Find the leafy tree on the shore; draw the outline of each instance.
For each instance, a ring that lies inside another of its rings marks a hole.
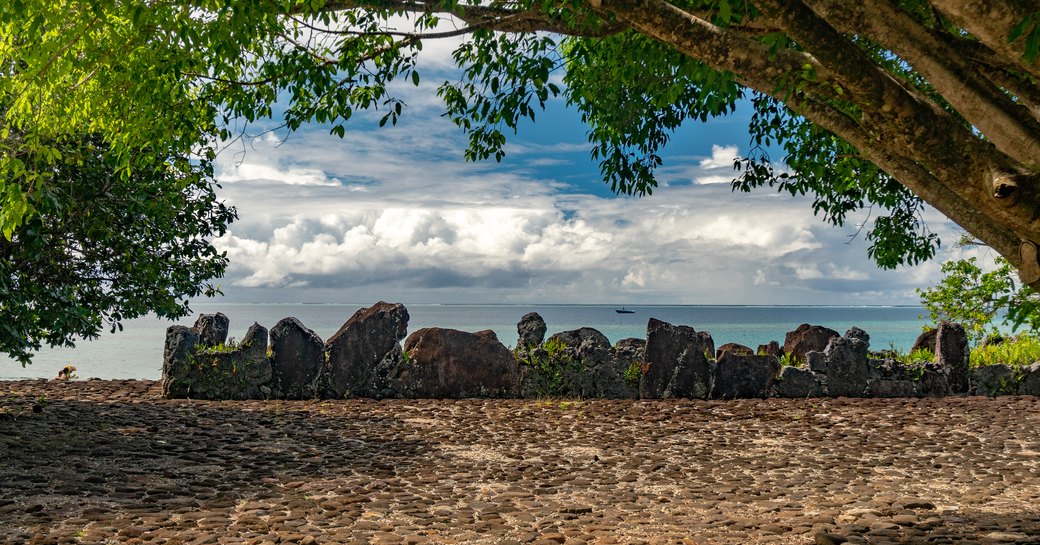
[[[1040,326],[1040,300],[1037,293],[1031,288],[1016,282],[1012,268],[1006,259],[998,256],[995,260],[995,267],[987,271],[980,266],[976,257],[948,261],[942,265],[943,278],[936,286],[918,290],[922,304],[929,312],[930,317],[936,324],[943,320],[957,322],[964,326],[972,344],[977,344],[988,335],[1000,333],[999,326],[1011,325],[1013,330],[1025,326],[1029,332],[1036,332]]]
[[[228,260],[211,245],[208,238],[221,235],[235,216],[234,210],[219,202],[214,194],[209,163],[170,155],[152,171],[136,170],[128,176],[120,175],[107,145],[94,136],[48,143],[61,157],[48,165],[48,182],[36,188],[35,213],[26,217],[10,234],[11,238],[0,238],[0,351],[26,364],[42,345],[72,345],[77,337],[94,338],[106,326],[114,330],[123,328],[120,322],[152,312],[161,317],[178,318],[190,313],[185,299],[214,290],[208,280],[222,275]]]
[[[1040,5],[1023,1],[963,2],[959,0],[684,0],[580,0],[553,2],[530,0],[176,0],[161,2],[98,0],[15,0],[0,3],[0,100],[7,107],[0,121],[0,233],[12,245],[15,230],[47,212],[44,188],[60,183],[52,167],[65,161],[57,142],[84,134],[97,134],[111,150],[109,168],[124,180],[161,171],[171,157],[205,156],[223,139],[240,134],[251,121],[272,116],[276,104],[289,131],[309,122],[325,123],[339,137],[355,110],[379,110],[383,123],[395,123],[405,106],[388,85],[397,77],[420,84],[416,55],[426,41],[464,36],[455,54],[462,78],[439,86],[448,116],[470,136],[468,159],[502,158],[506,134],[557,94],[581,110],[604,178],[619,193],[651,193],[662,149],[677,126],[731,113],[742,99],[756,108],[749,128],[755,148],[739,162],[735,189],[765,187],[814,196],[814,210],[838,226],[853,212],[868,207],[876,217],[866,230],[872,256],[882,268],[932,258],[939,241],[919,219],[923,203],[931,205],[1008,259],[1028,285],[1040,286],[1040,236],[1040,86]],[[781,148],[785,157],[767,157],[762,149]],[[782,159],[791,173],[774,167]]]

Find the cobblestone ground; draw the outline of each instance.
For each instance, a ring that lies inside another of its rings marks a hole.
[[[206,402],[160,399],[157,383],[145,381],[33,382],[0,382],[0,541],[8,543],[299,544],[378,543],[841,543],[1040,543],[1040,403],[1033,397],[858,400],[842,399],[707,401],[562,401],[484,400],[438,401]]]

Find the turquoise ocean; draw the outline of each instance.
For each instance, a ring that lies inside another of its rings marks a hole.
[[[925,309],[915,306],[668,306],[654,305],[625,307],[636,311],[632,314],[618,314],[611,305],[466,305],[406,304],[410,315],[409,332],[425,327],[443,327],[467,331],[494,330],[505,345],[512,347],[517,341],[516,323],[527,312],[538,312],[547,322],[549,334],[584,327],[597,328],[613,342],[630,337],[644,338],[648,319],[653,318],[710,332],[717,345],[733,342],[755,347],[773,340],[783,343],[785,333],[804,323],[827,326],[842,333],[854,325],[863,329],[871,336],[870,345],[873,350],[893,348],[907,352],[927,321]],[[115,334],[105,333],[97,340],[79,341],[75,348],[46,349],[38,354],[31,365],[23,367],[15,361],[0,356],[0,380],[51,378],[65,365],[76,365],[80,378],[120,379],[124,378],[157,379],[161,376],[163,346],[166,328],[174,323],[191,326],[199,313],[224,312],[231,321],[231,337],[240,338],[254,321],[270,329],[282,318],[294,316],[324,339],[332,335],[355,311],[372,304],[253,304],[207,302],[192,304],[195,315],[176,322],[147,317],[124,322],[124,330]]]

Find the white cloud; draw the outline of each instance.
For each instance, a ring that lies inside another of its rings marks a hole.
[[[218,178],[226,183],[222,194],[239,207],[241,219],[217,244],[232,258],[224,291],[246,288],[301,301],[309,293],[346,300],[352,297],[422,300],[517,302],[590,302],[633,298],[652,303],[913,303],[913,288],[934,277],[939,266],[881,272],[867,259],[865,242],[846,244],[849,231],[832,227],[812,215],[808,200],[769,192],[732,193],[728,185],[699,182],[711,176],[732,175],[732,158],[740,151],[734,146],[714,146],[710,156],[694,158],[688,172],[696,182],[659,188],[652,196],[636,199],[560,191],[568,186],[557,180],[531,177],[525,169],[532,161],[569,159],[563,152],[520,143],[524,152],[500,165],[462,162],[462,135],[431,120],[422,120],[376,132],[349,132],[343,141],[316,131],[296,133],[281,147],[262,141],[237,164],[229,156],[218,159]],[[570,153],[584,157],[585,147],[576,144]]]

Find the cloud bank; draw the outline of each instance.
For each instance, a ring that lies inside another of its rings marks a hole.
[[[222,288],[232,297],[266,301],[365,301],[383,299],[416,302],[616,302],[708,304],[914,304],[914,289],[935,280],[938,263],[894,271],[879,271],[866,257],[866,241],[854,237],[856,227],[834,228],[812,215],[808,200],[763,191],[749,194],[732,193],[728,184],[738,145],[715,144],[707,154],[683,156],[668,162],[670,183],[644,198],[606,196],[590,189],[603,182],[587,175],[576,183],[572,167],[587,165],[587,146],[574,142],[518,141],[502,164],[462,162],[463,138],[442,119],[423,116],[401,126],[377,131],[351,130],[342,141],[316,129],[294,134],[283,144],[270,137],[257,139],[243,156],[222,155],[217,169],[224,197],[239,208],[241,219],[216,245],[227,252],[232,263]],[[930,228],[948,236],[953,227],[938,214],[929,217]]]

